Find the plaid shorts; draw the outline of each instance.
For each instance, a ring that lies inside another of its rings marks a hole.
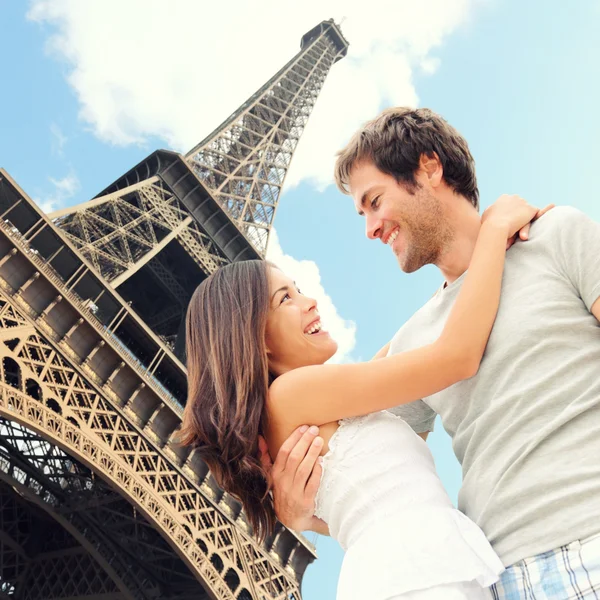
[[[600,600],[600,533],[589,538],[576,541],[556,549],[523,560],[507,568],[498,583],[490,588],[493,600]]]

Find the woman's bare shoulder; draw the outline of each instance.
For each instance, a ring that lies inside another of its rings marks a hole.
[[[279,420],[284,420],[287,424],[296,422],[294,415],[294,406],[298,396],[302,389],[305,378],[303,371],[304,368],[295,369],[279,376],[274,380],[269,389],[267,397],[266,407],[270,417]]]

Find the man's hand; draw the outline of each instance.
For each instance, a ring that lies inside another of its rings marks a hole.
[[[275,510],[280,521],[287,527],[299,531],[310,530],[327,535],[326,525],[319,519],[314,516],[315,499],[322,473],[321,463],[319,456],[323,446],[323,439],[318,436],[319,428],[304,426],[295,431],[282,445],[273,465],[269,455],[265,440],[260,438],[259,445],[263,467],[269,473],[273,491]]]

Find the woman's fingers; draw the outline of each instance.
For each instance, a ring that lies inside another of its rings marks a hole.
[[[550,210],[556,206],[554,204],[550,204],[543,208],[544,209],[539,209],[533,217],[531,222],[522,227],[519,231],[519,240],[525,241],[529,239],[530,227],[532,222],[538,219],[545,214]],[[508,248],[514,243],[515,239],[506,247]]]
[[[533,220],[535,220],[539,218],[555,207],[555,203],[554,205],[553,203],[548,205],[542,209],[538,210]]]
[[[519,238],[524,241],[528,239],[529,235],[530,227],[530,223],[527,224],[519,230]]]
[[[516,234],[508,238],[506,248],[507,250],[515,243],[517,236]]]

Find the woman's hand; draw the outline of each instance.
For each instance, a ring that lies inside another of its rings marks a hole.
[[[552,203],[543,209],[539,209],[527,203],[524,199],[517,195],[502,195],[497,201],[485,210],[482,216],[482,222],[490,221],[507,228],[507,250],[517,240],[517,234],[520,240],[527,240],[529,235],[529,230],[531,222],[537,219],[554,207]]]

